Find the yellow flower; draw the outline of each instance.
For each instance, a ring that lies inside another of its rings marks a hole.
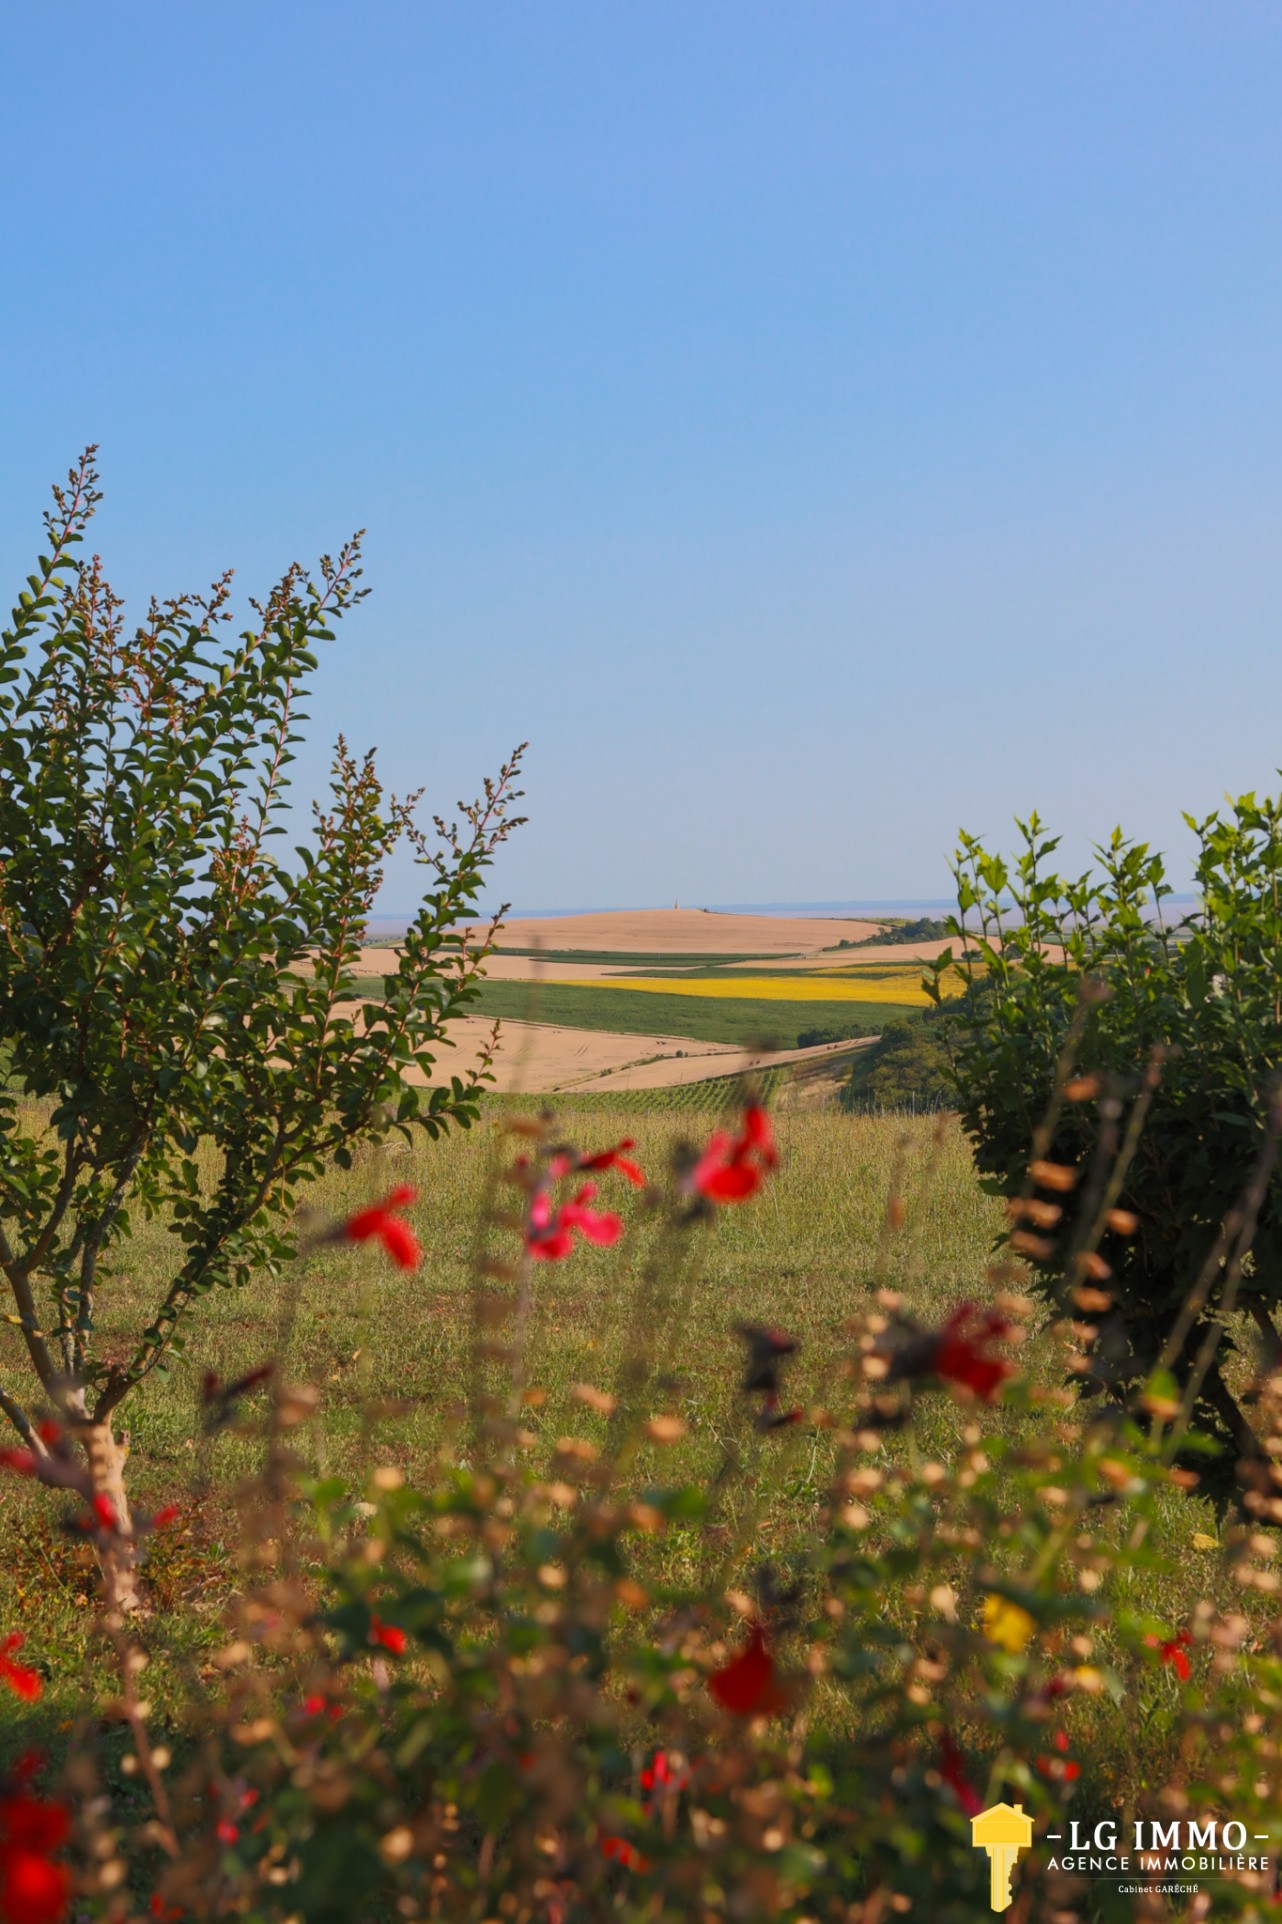
[[[1035,1629],[1034,1619],[1026,1610],[1011,1601],[996,1594],[990,1594],[985,1600],[983,1608],[983,1631],[988,1640],[1012,1654],[1019,1654],[1024,1649]]]

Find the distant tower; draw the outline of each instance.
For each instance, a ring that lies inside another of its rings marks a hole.
[[[679,901],[674,901],[674,910],[679,910]]]

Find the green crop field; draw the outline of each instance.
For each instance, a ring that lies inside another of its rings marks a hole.
[[[778,1001],[749,997],[702,997],[592,985],[542,984],[485,981],[472,1012],[486,1016],[537,1021],[587,1029],[647,1035],[673,1035],[753,1047],[765,1044],[787,1048],[796,1047],[800,1032],[820,1028],[831,1031],[835,1039],[876,1035],[888,1020],[902,1019],[904,1009],[872,1002],[810,1000]]]

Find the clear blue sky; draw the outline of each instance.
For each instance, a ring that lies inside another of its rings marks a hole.
[[[315,735],[379,745],[388,777],[447,806],[527,735],[529,825],[502,863],[501,888],[526,906],[940,895],[957,824],[1004,837],[1012,813],[1038,806],[1079,854],[1115,821],[1184,852],[1180,811],[1271,780],[1282,751],[1282,9],[1271,3],[748,0],[166,4],[8,3],[0,13],[5,298],[0,306],[0,590],[27,571],[46,485],[90,438],[100,441],[108,491],[98,543],[130,596],[201,583],[232,562],[246,592],[365,524],[371,597],[327,660],[312,711]],[[411,899],[408,867],[384,892],[391,911]],[[319,747],[300,766],[310,789],[326,765]]]

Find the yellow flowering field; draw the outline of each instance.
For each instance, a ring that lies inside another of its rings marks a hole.
[[[863,978],[812,973],[806,976],[762,976],[691,978],[618,976],[597,980],[548,976],[545,981],[588,991],[635,991],[669,995],[792,1002],[864,1002],[924,1008],[929,1000],[921,986],[920,970],[915,968],[900,974]]]

